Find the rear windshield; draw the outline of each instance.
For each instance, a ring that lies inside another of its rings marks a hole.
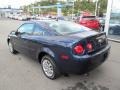
[[[78,24],[70,22],[64,21],[59,21],[61,22],[57,21],[59,22],[53,22],[48,24],[50,29],[53,30],[58,33],[63,35],[67,34],[71,34],[74,33],[87,31],[92,30],[88,28]]]
[[[85,20],[96,20],[96,17],[94,16],[83,16],[82,18]]]
[[[83,18],[97,18],[94,16],[83,16]]]

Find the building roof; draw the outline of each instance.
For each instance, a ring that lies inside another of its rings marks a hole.
[[[23,12],[23,10],[22,9],[10,8],[0,8],[0,12]]]

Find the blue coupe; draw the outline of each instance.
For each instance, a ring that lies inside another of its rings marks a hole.
[[[106,37],[106,34],[102,32],[97,32],[85,27],[72,22],[65,21],[59,20],[60,21],[50,20],[35,20],[37,21],[32,21],[24,22],[16,31],[12,31],[8,36],[7,40],[10,52],[14,54],[18,53],[19,52],[31,57],[39,61],[42,67],[43,72],[47,78],[51,79],[55,79],[61,75],[62,74],[68,74],[72,73],[77,74],[83,74],[92,70],[103,63],[107,58],[109,54],[110,46]]]

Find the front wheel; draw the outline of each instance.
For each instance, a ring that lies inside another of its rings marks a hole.
[[[114,34],[114,30],[112,29],[110,29],[109,32],[110,35],[113,35]]]
[[[13,45],[9,40],[8,47],[9,45],[9,50],[12,54],[16,54],[17,52],[18,51],[14,50]]]
[[[60,73],[55,63],[51,57],[47,55],[43,56],[43,57],[41,61],[42,68],[43,72],[47,78],[54,80],[55,79],[59,77],[60,75]]]

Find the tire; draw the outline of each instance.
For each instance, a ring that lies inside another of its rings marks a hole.
[[[43,57],[41,61],[41,64],[43,72],[47,78],[51,79],[52,80],[53,80],[59,77],[61,74],[56,65],[54,61],[50,56],[47,55],[43,56]]]
[[[104,26],[102,25],[101,24],[100,31],[104,31]]]
[[[14,48],[12,43],[11,42],[11,41],[8,42],[9,50],[12,54],[17,54],[18,53]]]
[[[110,29],[109,32],[110,35],[113,35],[114,34],[114,30]]]

